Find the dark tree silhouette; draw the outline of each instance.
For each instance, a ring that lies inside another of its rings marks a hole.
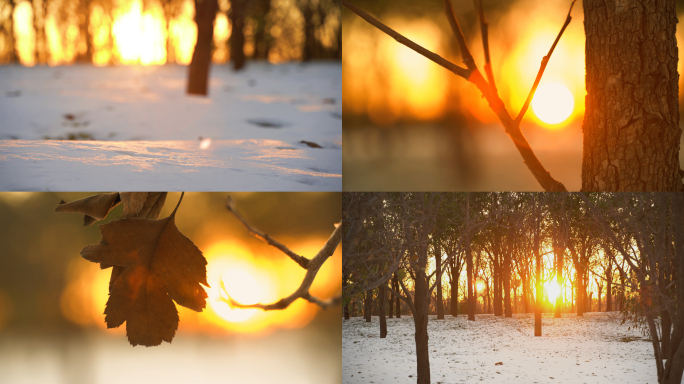
[[[210,66],[212,54],[214,22],[218,9],[218,4],[217,0],[195,0],[195,15],[194,19],[197,26],[197,40],[189,68],[187,94],[207,96],[208,92],[208,83]]]

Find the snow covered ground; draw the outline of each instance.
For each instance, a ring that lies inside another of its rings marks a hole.
[[[463,314],[456,319],[447,315],[445,320],[436,320],[436,316],[431,316],[428,327],[431,375],[431,383],[624,383],[657,384],[657,377],[651,343],[637,331],[628,329],[628,324],[620,325],[621,317],[614,313],[588,313],[581,317],[565,313],[561,319],[554,319],[550,313],[543,316],[542,337],[534,337],[534,319],[532,314],[520,314],[508,319],[489,315],[476,315],[476,322],[469,322]],[[388,319],[388,334],[386,339],[379,339],[379,319],[375,316],[370,324],[360,317],[343,322],[342,383],[416,383],[416,362],[413,318],[407,316],[400,319]]]
[[[154,190],[188,189],[183,179],[191,181],[194,190],[341,190],[342,135],[341,106],[341,64],[331,63],[269,65],[264,63],[251,63],[244,72],[235,73],[227,66],[212,66],[208,98],[185,95],[187,67],[173,65],[143,67],[139,66],[97,67],[82,65],[59,67],[41,67],[1,66],[0,72],[0,190],[102,190],[104,185],[120,185],[112,189],[143,190],[154,186]]]

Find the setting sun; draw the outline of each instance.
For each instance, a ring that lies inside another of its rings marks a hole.
[[[557,283],[555,282],[546,282],[545,287],[546,293],[548,298],[551,303],[554,303],[557,297],[560,293],[560,289]]]
[[[260,287],[253,276],[241,269],[231,269],[226,271],[221,280],[223,287],[219,287],[219,296],[212,298],[212,305],[218,314],[225,319],[232,322],[238,322],[248,320],[258,309],[244,309],[232,307],[227,303],[232,299],[241,304],[254,304],[259,302],[262,296]]]
[[[566,86],[556,83],[547,83],[539,86],[532,101],[532,107],[536,116],[545,123],[550,124],[558,124],[566,120],[571,114],[574,108],[574,99],[571,93]]]

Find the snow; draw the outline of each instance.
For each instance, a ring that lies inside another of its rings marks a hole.
[[[278,190],[289,191],[312,190],[341,191],[342,134],[341,107],[341,65],[335,62],[325,63],[272,65],[264,63],[251,63],[245,71],[236,73],[227,66],[211,66],[209,98],[185,95],[187,67],[174,65],[145,67],[139,66],[100,67],[77,65],[61,67],[36,67],[0,66],[0,187],[4,190],[120,190],[122,184],[129,190],[184,190],[191,184],[194,190]]]
[[[464,314],[454,318],[448,314],[444,320],[436,320],[436,316],[431,316],[428,325],[431,377],[431,383],[478,383],[482,382],[515,383],[658,383],[651,343],[639,331],[629,328],[629,324],[620,325],[621,317],[616,312],[605,313],[587,313],[582,317],[565,313],[561,319],[554,319],[552,314],[544,314],[542,325],[542,337],[534,337],[534,314],[517,314],[512,318],[496,317],[492,315],[476,315],[476,322],[470,322]],[[344,383],[416,383],[416,361],[413,319],[410,315],[398,319],[388,319],[388,334],[386,339],[379,339],[379,319],[375,316],[369,324],[361,316],[343,322],[343,363],[342,374]]]

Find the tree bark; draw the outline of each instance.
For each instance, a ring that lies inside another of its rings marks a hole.
[[[674,0],[624,0],[618,1],[584,0],[586,47],[586,108],[583,124],[583,142],[582,191],[682,191],[682,182],[679,163],[679,142],[680,138],[678,98],[678,52],[675,34],[677,21]]]
[[[214,22],[218,8],[218,0],[195,0],[195,21],[197,28],[197,39],[189,69],[187,93],[190,94],[207,96],[208,92],[208,83],[210,66],[212,53]]]
[[[416,311],[414,314],[415,336],[417,364],[417,384],[430,384],[430,379],[429,352],[428,347],[428,334],[427,330],[428,320],[428,293],[427,280],[425,274],[425,268],[427,264],[427,250],[424,245],[420,251],[419,262],[420,268],[416,271],[415,292],[415,296],[414,303]]]

